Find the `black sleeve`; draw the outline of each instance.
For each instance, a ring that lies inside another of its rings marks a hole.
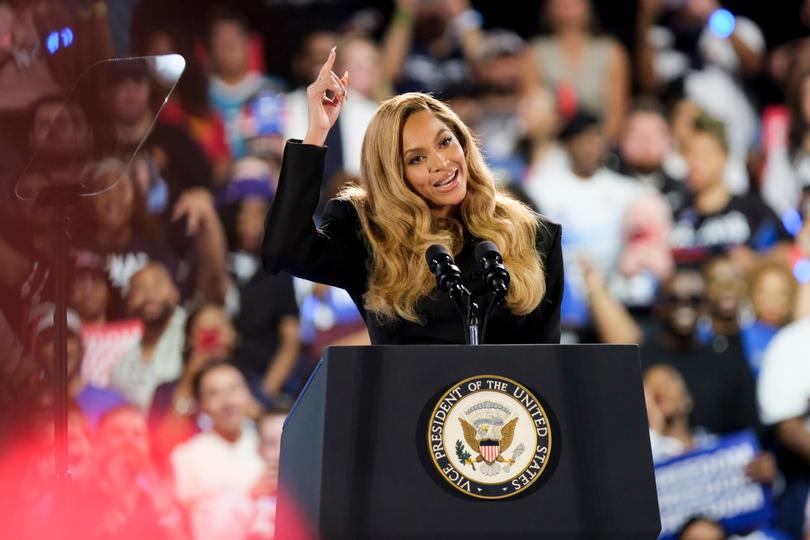
[[[532,343],[543,343],[558,344],[560,340],[560,310],[563,293],[564,274],[561,244],[561,226],[555,223],[543,222],[540,227],[545,227],[546,231],[539,232],[547,238],[538,243],[544,263],[544,267],[546,286],[546,292],[540,305],[531,315],[527,325],[526,341]]]
[[[279,319],[286,316],[299,317],[298,305],[297,305],[292,277],[289,274],[283,273],[274,278],[278,280],[276,291],[277,304],[276,308],[277,314]]]
[[[358,215],[350,201],[334,199],[329,201],[323,214],[321,227],[316,228],[312,218],[317,206],[324,167],[326,148],[289,140],[285,148],[277,192],[265,224],[265,233],[262,245],[262,259],[265,270],[274,274],[284,270],[298,277],[352,291],[362,291],[366,285],[366,267],[367,251],[360,235]]]

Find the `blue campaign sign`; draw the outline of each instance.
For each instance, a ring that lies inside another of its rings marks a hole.
[[[744,472],[745,466],[761,451],[754,432],[744,431],[719,439],[717,443],[657,464],[655,468],[656,480],[662,526],[661,539],[670,539],[690,517],[700,515],[717,520],[723,525],[728,533],[744,532],[764,526],[771,514],[770,493],[766,487],[748,479]]]

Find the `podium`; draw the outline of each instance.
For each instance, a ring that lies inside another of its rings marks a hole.
[[[276,539],[500,539],[523,538],[554,539],[654,539],[661,530],[637,346],[629,345],[410,345],[406,346],[329,347],[288,417],[282,435],[276,527]],[[482,384],[505,392],[469,393]],[[439,442],[439,433],[444,427],[447,444]],[[511,480],[523,463],[524,474]],[[461,437],[461,425],[471,426]],[[533,409],[529,394],[539,402]]]

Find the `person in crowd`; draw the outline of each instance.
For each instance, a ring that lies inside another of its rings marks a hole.
[[[525,45],[521,37],[512,31],[497,29],[487,32],[478,57],[472,68],[473,81],[477,86],[480,111],[475,127],[482,144],[482,149],[491,168],[504,168],[508,174],[507,182],[521,180],[523,175],[521,164],[513,161],[512,157],[521,134],[519,117],[516,113],[520,95],[520,84],[522,67],[521,56]]]
[[[188,529],[182,510],[174,499],[169,483],[160,477],[150,460],[146,423],[140,410],[130,405],[124,405],[110,410],[100,419],[93,445],[95,472],[92,481],[85,481],[78,490],[80,503],[76,505],[78,526],[88,538],[101,540],[151,538],[162,540],[184,540],[189,538]]]
[[[661,462],[687,453],[714,445],[720,439],[716,434],[693,428],[690,421],[690,416],[694,403],[683,378],[675,368],[665,364],[653,364],[644,370],[644,386],[650,422],[650,431],[654,462]],[[761,452],[747,464],[745,472],[750,480],[764,484],[772,484],[777,476],[776,461],[771,453]]]
[[[689,172],[689,168],[685,153],[696,131],[695,125],[700,118],[708,114],[697,102],[686,96],[681,96],[673,98],[668,107],[668,119],[674,142],[673,151],[664,163],[664,168],[668,174],[677,180],[686,182]],[[737,195],[742,195],[748,192],[750,181],[745,156],[737,156],[732,153],[728,153],[723,172],[723,179],[731,192]]]
[[[211,165],[213,186],[221,186],[227,181],[230,165],[230,151],[222,118],[209,102],[209,79],[200,62],[188,37],[169,25],[159,25],[151,29],[142,49],[146,55],[181,54],[186,61],[183,74],[162,110],[159,118],[161,122],[167,122],[186,131],[204,151]]]
[[[279,187],[265,226],[262,253],[263,267],[271,273],[288,270],[298,277],[346,289],[367,323],[372,343],[462,343],[467,340],[454,303],[448,296],[433,294],[437,283],[424,259],[427,248],[436,242],[455,254],[462,272],[471,272],[475,263],[470,237],[489,238],[498,245],[511,272],[510,289],[504,305],[492,311],[487,342],[557,342],[559,338],[558,306],[562,292],[562,264],[559,225],[540,219],[529,208],[497,190],[470,131],[445,104],[425,94],[409,93],[384,101],[370,123],[363,146],[361,186],[343,191],[343,196],[328,203],[319,228],[310,220],[318,201],[326,150],[323,146],[345,99],[347,73],[341,80],[332,70],[336,56],[333,48],[316,81],[308,87],[310,123],[303,143],[287,142]],[[487,299],[474,283],[474,293],[485,306]]]
[[[109,385],[112,368],[139,340],[142,334],[142,327],[140,321],[132,318],[117,320],[113,320],[108,316],[113,288],[107,276],[104,258],[95,253],[83,250],[77,250],[72,253],[73,266],[68,278],[68,304],[77,314],[81,321],[81,334],[85,349],[82,365],[82,378],[93,385],[104,387]]]
[[[148,422],[151,440],[152,455],[157,465],[163,467],[168,465],[168,459],[173,449],[200,431],[196,419],[198,407],[193,395],[192,383],[196,375],[205,364],[217,359],[230,357],[236,348],[239,338],[231,321],[221,306],[210,303],[201,306],[189,315],[186,321],[183,357],[184,362],[182,373],[178,379],[160,384],[156,389],[148,413]]]
[[[765,41],[759,26],[751,19],[725,11],[719,12],[722,6],[718,0],[691,0],[672,5],[656,0],[640,1],[636,35],[639,86],[646,92],[659,92],[668,84],[679,80],[687,96],[712,115],[722,120],[729,127],[729,148],[733,160],[743,163],[756,134],[757,120],[753,106],[747,95],[746,82],[760,73],[763,67]],[[741,183],[730,186],[735,193],[744,193],[748,187],[743,178]]]
[[[462,82],[470,76],[469,68],[480,55],[484,37],[481,27],[483,22],[482,16],[472,8],[468,0],[454,0],[446,2],[427,2],[420,0],[397,0],[391,20],[383,38],[382,49],[382,64],[387,77],[393,82],[398,92],[420,91],[434,93],[439,96],[452,84]]]
[[[569,169],[535,184],[529,194],[542,213],[559,222],[567,232],[563,250],[566,268],[566,276],[562,310],[563,325],[586,337],[589,321],[583,274],[577,258],[584,254],[610,284],[617,272],[619,258],[624,247],[622,243],[622,230],[625,213],[631,204],[645,193],[645,189],[629,178],[618,174],[604,166],[607,149],[607,141],[601,120],[592,113],[580,111],[566,125],[559,136],[567,150]]]
[[[162,383],[176,380],[181,375],[186,312],[179,304],[179,292],[165,266],[154,260],[135,273],[130,281],[127,302],[129,312],[140,319],[143,325],[143,334],[140,341],[113,367],[112,380],[113,386],[125,395],[127,400],[145,410],[151,402],[155,389]]]
[[[276,134],[280,132],[281,114],[284,106],[280,104],[282,86],[251,67],[250,58],[251,35],[248,23],[239,13],[226,9],[217,9],[211,13],[208,23],[208,52],[210,63],[209,99],[212,106],[220,115],[224,122],[231,158],[235,160],[250,154],[248,139],[267,133]]]
[[[261,270],[260,252],[264,223],[272,198],[271,186],[264,182],[252,180],[233,182],[226,194],[223,212],[230,247],[229,270],[234,288],[230,297],[229,307],[234,319],[234,325],[241,339],[234,359],[247,377],[250,386],[271,401],[282,393],[292,393],[294,389],[285,386],[296,368],[300,350],[298,311],[291,275],[284,273],[273,276]]]
[[[311,291],[306,295],[301,303],[301,340],[304,346],[303,352],[307,362],[307,367],[310,371],[322,357],[325,346],[358,345],[370,345],[368,331],[350,296],[344,290],[321,284],[312,284]]]
[[[542,19],[548,26],[548,34],[534,38],[525,56],[523,86],[524,92],[530,92],[538,85],[546,85],[554,91],[563,117],[570,118],[576,110],[585,109],[598,113],[605,119],[604,130],[609,140],[616,140],[628,106],[630,78],[629,63],[626,52],[620,43],[611,37],[599,33],[593,8],[589,0],[547,0],[542,7]]]
[[[81,323],[75,311],[67,310],[67,390],[69,402],[77,407],[91,427],[95,426],[103,414],[112,408],[126,403],[124,396],[112,389],[99,387],[88,383],[81,377],[84,351],[81,335]],[[46,312],[32,322],[33,356],[32,371],[27,378],[27,388],[19,389],[24,395],[20,398],[24,401],[35,400],[41,405],[52,406],[56,398],[54,394],[54,382],[57,376],[55,318],[54,308],[52,304]]]
[[[784,162],[773,169],[767,169],[763,179],[763,195],[774,208],[784,210],[797,208],[803,191],[810,188],[810,65],[804,71],[798,74],[794,83],[787,90],[787,104],[789,112],[789,122],[785,152],[781,155]]]
[[[200,540],[227,538],[245,538],[252,527],[257,513],[256,504],[251,492],[262,479],[266,467],[259,452],[259,437],[248,421],[246,412],[250,395],[245,379],[235,366],[225,361],[215,361],[206,365],[197,373],[192,386],[194,395],[202,411],[210,417],[211,429],[203,431],[176,448],[170,455],[176,496],[188,513],[194,538]]]
[[[106,259],[106,270],[116,293],[115,304],[125,295],[131,276],[149,261],[156,261],[165,266],[180,289],[183,299],[198,293],[204,298],[221,301],[225,293],[227,278],[225,271],[225,244],[223,231],[214,209],[212,196],[207,191],[195,189],[184,193],[173,209],[174,225],[166,224],[163,228],[161,221],[145,213],[144,195],[136,186],[132,175],[126,164],[114,158],[107,158],[86,169],[85,184],[103,192],[81,202],[88,211],[78,217],[76,243],[83,248],[103,255]],[[114,306],[115,313],[120,315],[120,306]],[[173,236],[177,241],[166,240],[166,236]],[[183,232],[176,230],[185,227]]]
[[[728,538],[722,525],[716,521],[706,517],[696,516],[688,520],[681,528],[676,537],[677,540],[725,540]]]
[[[750,268],[755,253],[762,253],[784,245],[791,237],[778,217],[756,195],[740,196],[732,194],[723,180],[723,171],[729,153],[723,123],[703,114],[695,121],[694,129],[685,152],[689,170],[687,183],[692,196],[691,202],[677,213],[671,240],[677,263],[681,264],[705,261],[712,253],[727,252],[746,270]]]
[[[682,180],[673,178],[667,170],[666,163],[673,149],[673,138],[663,109],[654,98],[640,98],[631,107],[620,133],[618,144],[618,152],[620,160],[619,172],[635,179],[645,185],[652,187],[665,197],[673,213],[677,213],[688,201],[688,192]]]
[[[125,159],[132,155],[135,149],[143,142],[142,150],[152,157],[157,170],[168,186],[168,199],[166,209],[171,210],[185,192],[192,189],[209,189],[212,185],[211,165],[202,149],[186,131],[164,122],[154,123],[155,113],[152,107],[152,99],[163,99],[163,95],[153,96],[153,88],[156,84],[146,61],[133,60],[111,64],[108,73],[109,82],[106,90],[113,132],[115,148]]]
[[[261,478],[254,488],[253,494],[257,501],[258,510],[253,527],[249,536],[250,540],[268,540],[274,538],[275,528],[275,518],[278,488],[278,479],[282,429],[290,408],[284,407],[276,407],[262,413],[257,423],[257,427],[260,439],[259,446],[259,452],[265,464],[265,469]]]
[[[306,133],[308,123],[308,108],[307,85],[318,76],[323,57],[329,54],[329,50],[340,40],[339,36],[331,30],[315,30],[303,36],[301,43],[292,61],[292,75],[297,87],[286,95],[286,106],[288,113],[288,120],[285,124],[284,139],[301,139]],[[334,178],[344,171],[346,155],[343,149],[343,132],[342,124],[339,119],[336,123],[338,129],[331,130],[325,145],[331,150],[327,154],[324,175],[324,187]],[[318,209],[323,209],[321,204]]]
[[[714,350],[721,352],[731,348],[736,356],[744,354],[741,333],[741,321],[743,306],[747,292],[747,286],[744,272],[741,266],[728,255],[718,255],[708,260],[702,267],[704,282],[706,286],[707,314],[707,326],[700,329],[702,340],[711,345]]]
[[[786,326],[777,333],[765,351],[757,388],[759,408],[762,422],[771,429],[777,443],[782,450],[780,457],[780,467],[785,477],[785,487],[777,506],[776,524],[782,530],[799,539],[808,525],[804,523],[805,509],[808,503],[808,473],[810,469],[810,430],[808,422],[810,415],[810,361],[810,318],[806,317]]]
[[[538,184],[558,176],[559,170],[568,168],[568,158],[565,150],[556,137],[559,130],[560,119],[552,91],[545,86],[540,86],[530,93],[523,95],[517,106],[517,112],[522,136],[515,149],[525,164],[526,168],[523,178],[523,184],[527,192],[536,191]]]
[[[644,367],[659,363],[668,365],[676,369],[683,377],[694,404],[691,417],[693,427],[721,435],[744,429],[758,429],[754,381],[745,359],[729,350],[718,352],[700,342],[697,335],[698,321],[705,302],[705,287],[700,274],[694,271],[680,270],[662,284],[652,312],[659,325],[658,333],[651,339],[645,340],[641,347],[641,360]]]
[[[779,261],[767,259],[762,261],[755,267],[748,280],[748,291],[754,320],[742,329],[742,337],[747,359],[756,379],[762,366],[765,349],[780,329],[792,321],[794,301],[797,293],[798,285],[790,271]]]

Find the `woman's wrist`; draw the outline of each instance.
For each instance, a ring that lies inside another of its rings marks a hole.
[[[308,130],[305,137],[302,141],[303,144],[307,144],[319,146],[324,146],[328,133],[328,129],[326,130]]]

